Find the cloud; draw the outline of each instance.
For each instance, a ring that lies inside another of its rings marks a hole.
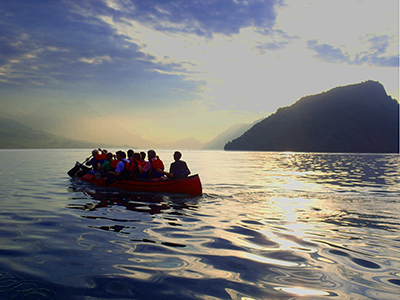
[[[144,1],[114,0],[29,1],[25,0],[18,1],[8,0],[2,2],[1,9],[4,16],[0,22],[1,27],[0,50],[0,82],[23,86],[40,86],[67,90],[72,87],[87,92],[93,92],[118,86],[127,93],[134,91],[139,99],[146,96],[144,88],[152,81],[156,87],[152,89],[152,94],[165,99],[169,95],[174,99],[190,99],[205,86],[205,82],[188,76],[193,72],[193,62],[164,59],[161,61],[151,53],[145,52],[146,45],[134,37],[122,34],[110,23],[129,24],[133,21],[163,33],[187,33],[210,38],[215,34],[229,35],[238,33],[242,27],[257,26],[262,30],[272,27],[276,18],[274,7],[280,4],[280,0],[260,0],[181,1],[149,0]],[[177,90],[186,95],[176,96]],[[162,87],[166,91],[157,93]],[[108,17],[113,22],[105,22]]]
[[[256,32],[261,34],[260,38],[268,39],[268,41],[257,41],[257,45],[256,45],[255,49],[259,51],[260,54],[265,54],[270,51],[274,51],[274,52],[285,49],[288,45],[292,45],[296,41],[297,41],[301,38],[297,36],[290,36],[285,32],[279,29],[273,28],[272,30],[268,30],[268,34],[265,34],[265,30],[261,31],[257,29]]]
[[[366,64],[372,67],[399,67],[399,55],[388,52],[388,49],[390,45],[389,41],[389,37],[385,35],[386,36],[372,36],[360,38],[361,42],[367,50],[354,53],[350,53],[338,47],[326,44],[321,44],[316,40],[309,40],[307,43],[307,48],[317,53],[314,57],[325,62],[334,63],[345,63],[351,65],[359,65]]]
[[[161,31],[189,33],[212,38],[215,33],[220,34],[229,35],[239,33],[240,29],[252,26],[263,28],[272,28],[276,19],[275,6],[283,5],[281,0],[224,0],[198,1],[176,0],[148,0],[144,1],[138,0],[121,2],[109,0],[107,3],[115,11],[114,16],[137,20],[150,26],[157,30]]]
[[[260,50],[260,53],[265,53],[265,51],[276,51],[284,49],[288,42],[269,42],[263,44],[261,43],[255,47]]]
[[[131,38],[120,34],[110,25],[98,18],[98,14],[110,14],[114,12],[101,1],[78,2],[42,1],[21,1],[7,1],[1,6],[5,16],[0,22],[1,33],[0,42],[0,84],[4,88],[13,88],[17,86],[27,90],[31,87],[39,87],[68,92],[72,90],[87,94],[102,94],[124,99],[135,99],[143,104],[146,98],[148,103],[166,100],[177,101],[193,99],[193,94],[205,84],[174,75],[178,73],[185,74],[187,70],[184,64],[171,61],[160,64],[153,55],[143,52],[139,44],[132,42]]]
[[[399,67],[399,59],[398,46],[397,42],[392,40],[388,35],[384,35],[380,36],[370,34],[360,39],[362,43],[369,46],[367,51],[356,54],[356,58],[353,63],[359,64],[366,63],[372,66],[383,67]],[[393,44],[397,45],[397,53],[393,53],[389,50]]]
[[[333,63],[350,63],[350,60],[348,55],[344,53],[343,52],[342,50],[333,46],[325,44],[318,44],[318,40],[311,40],[307,42],[307,44],[308,48],[318,53],[314,56],[314,57],[323,61]]]

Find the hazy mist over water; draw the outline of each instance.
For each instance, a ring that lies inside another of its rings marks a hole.
[[[398,299],[400,295],[400,202],[400,155],[362,154],[334,154],[257,152],[181,151],[193,174],[199,174],[203,184],[203,196],[193,198],[181,195],[130,193],[108,189],[102,189],[70,179],[65,173],[78,161],[82,161],[91,154],[89,150],[2,150],[0,230],[0,299]],[[167,167],[171,163],[174,150],[157,151]]]

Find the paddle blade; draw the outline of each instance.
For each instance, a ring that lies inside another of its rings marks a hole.
[[[80,166],[82,166],[77,162],[75,166],[66,173],[71,177],[74,177],[76,173],[80,170]]]

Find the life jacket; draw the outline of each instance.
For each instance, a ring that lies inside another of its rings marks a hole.
[[[151,169],[147,172],[141,173],[139,172],[139,168],[138,171],[138,178],[144,180],[145,180],[149,179],[150,175]],[[148,162],[144,160],[140,160],[139,162],[138,160],[138,166],[139,166],[143,169]]]
[[[135,179],[139,178],[140,174],[139,175],[138,162],[132,157],[130,157],[128,162],[125,162],[125,171],[124,171],[127,178]]]
[[[117,160],[118,163],[117,166],[116,171],[119,170],[119,172],[118,179],[120,180],[125,179],[131,176],[131,171],[127,168],[129,168],[131,162],[127,159],[122,159],[124,160]],[[123,162],[123,169],[121,170],[118,169],[118,165],[120,163]]]
[[[112,160],[111,159],[110,165],[111,163],[111,168],[115,170],[119,162],[119,160],[114,160],[116,159]]]
[[[159,159],[154,159],[156,160],[152,160],[152,168],[155,169],[160,169],[164,170],[164,166],[163,162]]]
[[[139,160],[141,161],[137,161],[138,165],[139,166],[143,167],[148,163],[144,160]]]
[[[151,163],[152,165],[151,174],[151,178],[158,178],[162,176],[164,175],[156,170],[159,169],[164,170],[164,166],[163,162],[159,159],[158,158],[154,158]]]
[[[107,158],[105,153],[104,155],[103,153],[101,154],[96,154],[94,155],[95,163],[93,164],[93,168],[96,172],[97,170],[97,163],[100,163],[101,164],[105,162]]]
[[[102,153],[103,154],[95,154],[94,157],[96,161],[102,161],[106,160],[107,157],[106,154]]]
[[[137,169],[138,164],[137,161],[136,162],[132,156],[130,159],[129,157],[129,162],[125,162],[125,169],[129,171],[136,171]]]

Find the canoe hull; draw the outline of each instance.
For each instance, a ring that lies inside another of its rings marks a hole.
[[[202,185],[200,179],[198,175],[193,175],[183,179],[175,180],[147,181],[141,181],[123,180],[107,185],[104,178],[97,179],[93,174],[87,174],[79,178],[83,181],[94,184],[101,187],[109,187],[116,188],[129,191],[148,192],[163,193],[174,193],[196,195],[202,195]]]

